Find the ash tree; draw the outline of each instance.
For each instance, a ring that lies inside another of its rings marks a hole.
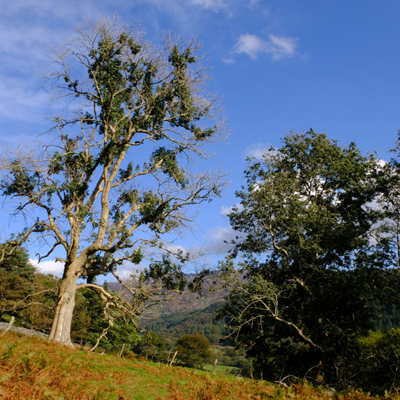
[[[167,34],[159,46],[146,42],[141,31],[135,27],[124,26],[116,19],[86,24],[77,29],[75,36],[52,54],[53,61],[45,79],[56,98],[67,99],[64,114],[49,118],[53,124],[46,137],[48,142],[36,149],[28,148],[3,155],[2,166],[6,173],[1,182],[2,194],[15,204],[15,212],[27,222],[25,236],[42,238],[42,246],[48,246],[38,261],[51,256],[65,264],[50,339],[71,346],[70,333],[76,290],[84,287],[95,290],[109,307],[117,307],[135,317],[153,294],[165,302],[168,293],[177,293],[184,290],[186,282],[181,272],[182,266],[191,256],[167,244],[179,237],[190,225],[197,205],[219,195],[225,184],[222,174],[216,170],[202,171],[196,163],[207,158],[207,146],[224,132],[216,97],[205,93],[206,72],[196,39],[185,44]],[[124,288],[133,294],[133,300],[124,301],[95,283],[96,276],[112,273],[123,283],[115,270],[124,262],[140,263],[147,260],[151,263],[140,279],[142,287],[137,294],[135,288]],[[77,283],[79,278],[86,278],[86,283]]]
[[[228,334],[239,344],[247,346],[247,354],[253,358],[257,376],[270,380],[280,380],[288,375],[315,380],[319,382],[346,386],[349,381],[344,372],[344,366],[356,360],[360,350],[359,339],[373,327],[373,321],[379,318],[379,303],[398,303],[398,290],[399,274],[393,262],[393,250],[388,236],[378,234],[376,227],[384,223],[385,209],[376,206],[376,199],[381,197],[381,167],[373,155],[363,157],[353,142],[347,147],[340,147],[337,142],[311,130],[303,134],[292,133],[284,138],[282,147],[265,153],[261,160],[248,159],[249,165],[245,175],[248,184],[237,192],[240,204],[228,215],[232,228],[238,233],[231,254],[220,267],[231,288],[228,300],[220,315],[227,318]],[[242,257],[237,267],[233,262],[237,256]]]

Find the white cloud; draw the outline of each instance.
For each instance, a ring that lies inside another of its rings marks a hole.
[[[57,262],[53,260],[44,261],[39,263],[37,259],[30,259],[31,264],[37,268],[39,272],[40,272],[44,274],[51,274],[56,275],[60,277],[63,275],[64,267],[64,263],[58,262]]]
[[[223,58],[222,61],[226,64],[234,64],[235,62],[235,60],[230,58],[228,59]]]
[[[198,5],[206,9],[210,9],[214,11],[217,11],[223,8],[225,8],[226,4],[225,5],[225,0],[190,0],[190,3],[194,5]]]
[[[65,37],[70,37],[73,33],[73,26],[80,23],[85,17],[90,15],[90,8],[87,3],[81,5],[77,0],[61,3],[55,8],[53,0],[44,0],[37,2],[30,0],[21,0],[14,2],[8,2],[0,18],[0,40],[2,44],[0,51],[2,62],[0,66],[0,116],[3,122],[10,119],[23,122],[31,122],[31,126],[38,124],[42,125],[44,121],[44,115],[49,115],[50,109],[61,103],[49,103],[50,95],[40,88],[44,83],[40,78],[38,72],[44,73],[51,61],[48,56],[50,52],[47,46],[56,47],[62,43]],[[41,127],[35,126],[39,129],[36,134],[42,133]]]
[[[49,101],[49,97],[47,93],[42,90],[36,90],[35,86],[16,78],[9,77],[5,80],[5,75],[0,74],[0,115],[3,119],[12,119],[22,121],[30,121],[41,122],[44,120],[45,110],[47,110],[53,106]]]
[[[229,250],[233,248],[233,246],[231,243],[232,240],[236,240],[236,236],[241,236],[241,234],[233,230],[231,226],[227,226],[223,227],[220,226],[215,228],[208,232],[206,236],[210,243],[206,245],[205,249],[207,253],[214,254],[226,254]]]
[[[167,1],[163,0],[136,0],[141,3],[146,4],[151,3],[156,6],[156,7],[174,15],[181,21],[178,22],[182,23],[182,17],[185,21],[189,17],[193,25],[193,14],[190,18],[187,12],[192,6],[196,6],[207,10],[211,10],[215,12],[222,10],[228,10],[226,0],[171,0]]]
[[[238,41],[233,50],[237,53],[244,53],[256,60],[259,54],[269,54],[274,60],[278,60],[284,57],[289,57],[295,54],[298,39],[290,37],[281,37],[274,35],[269,35],[269,40],[265,41],[256,35],[246,34],[240,36]]]
[[[54,18],[61,19],[55,25],[59,25],[65,22],[75,24],[89,17],[94,20],[101,16],[112,15],[114,12],[127,4],[121,0],[93,1],[95,0],[71,0],[67,2],[58,2],[56,6],[54,0],[43,0],[39,1],[31,0],[18,0],[13,2],[9,2],[2,15],[14,16],[23,21],[22,15],[30,18],[23,19],[30,23],[35,18],[43,18],[49,24],[54,23]],[[53,18],[53,20],[48,20],[48,18]]]
[[[281,37],[270,34],[272,35],[269,36],[271,43],[276,47],[272,49],[272,54],[278,58],[282,56],[284,56],[289,55],[289,56],[293,55],[296,49],[296,43],[297,39],[289,37]]]
[[[37,268],[40,273],[47,274],[52,274],[57,276],[62,277],[64,269],[64,263],[54,261],[54,260],[43,261],[39,263],[37,259],[30,259],[30,263]],[[117,274],[123,279],[127,279],[133,274],[137,271],[141,271],[148,266],[144,264],[137,265],[127,261],[117,268]],[[104,276],[98,276],[98,281],[103,282],[105,278]],[[116,278],[111,275],[106,276],[112,281]]]
[[[377,162],[379,166],[383,168],[384,167],[388,164],[388,162],[382,159],[377,159]]]
[[[128,261],[125,261],[122,265],[118,266],[116,273],[123,280],[128,279],[132,275],[136,275],[136,271],[141,271],[148,266],[144,264],[139,264],[139,265],[132,263]],[[110,278],[110,281],[113,281],[115,278],[111,275],[110,275],[106,278]]]
[[[243,152],[245,156],[253,157],[257,159],[261,159],[264,154],[268,153],[270,148],[271,148],[271,144],[267,143],[254,143],[246,148]]]
[[[230,206],[222,206],[221,209],[220,213],[225,216],[232,212],[234,207],[238,208],[238,211],[242,211],[243,210],[243,206],[239,203],[234,204],[236,205]]]
[[[254,35],[247,34],[240,36],[238,42],[235,47],[235,53],[244,53],[248,55],[253,59],[257,58],[258,54],[263,51],[263,48],[266,42],[265,42],[260,38]]]
[[[250,9],[252,9],[256,6],[258,5],[259,1],[260,0],[250,0],[249,5]]]
[[[232,212],[233,206],[222,206],[221,209],[220,213],[225,216]]]
[[[179,245],[174,245],[173,244],[166,246],[166,249],[170,251],[171,252],[176,254],[179,251],[183,251],[181,252],[186,253],[187,251],[183,246]]]

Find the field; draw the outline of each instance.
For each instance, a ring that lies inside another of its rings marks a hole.
[[[233,376],[215,374],[205,371],[199,371],[178,367],[174,367],[133,359],[121,358],[117,356],[96,354],[66,348],[57,344],[47,342],[45,339],[22,336],[9,332],[0,339],[0,400],[25,400],[123,400],[134,399],[159,400],[163,399],[178,400],[224,400],[235,399],[242,400],[251,399],[255,400],[268,399],[292,400],[327,399],[332,398],[321,389],[315,389],[307,384],[293,386],[287,390],[263,381],[254,381]],[[350,392],[337,395],[338,400],[364,400],[371,399],[370,395],[357,392]],[[395,397],[386,397],[385,399],[400,399]]]
[[[216,365],[215,372],[221,374],[230,374],[228,373],[238,374],[240,370],[240,369],[236,367],[220,365]],[[204,366],[204,369],[207,371],[213,371],[214,367],[213,365],[209,364],[208,364]]]

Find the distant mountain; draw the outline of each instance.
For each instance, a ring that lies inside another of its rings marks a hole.
[[[224,326],[224,321],[215,321],[215,311],[225,303],[224,297],[228,294],[227,290],[209,293],[205,289],[205,293],[202,297],[195,293],[180,295],[180,302],[168,303],[163,303],[150,309],[150,315],[146,315],[146,319],[142,319],[139,323],[141,327],[147,330],[156,332],[166,341],[167,345],[172,345],[181,335],[199,333],[205,335],[209,340],[211,344],[218,344],[223,336]],[[123,287],[117,282],[109,282],[108,287],[118,293],[123,292]]]

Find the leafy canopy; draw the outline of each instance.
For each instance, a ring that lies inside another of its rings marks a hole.
[[[249,166],[245,174],[247,185],[237,192],[241,204],[227,216],[237,235],[231,255],[221,268],[233,287],[227,304],[220,314],[229,316],[228,328],[231,336],[248,346],[248,355],[254,358],[258,375],[268,379],[275,379],[290,374],[300,377],[308,376],[321,381],[332,382],[337,378],[335,366],[339,365],[358,348],[357,338],[366,334],[379,314],[378,302],[397,301],[396,292],[398,273],[392,267],[387,239],[374,236],[374,225],[384,217],[383,212],[372,205],[379,192],[378,183],[379,165],[372,155],[364,157],[353,142],[347,147],[342,147],[325,135],[310,131],[303,134],[292,133],[284,138],[281,149],[272,149],[264,155],[261,161],[249,160]],[[239,254],[242,258],[237,272],[232,261]]]

